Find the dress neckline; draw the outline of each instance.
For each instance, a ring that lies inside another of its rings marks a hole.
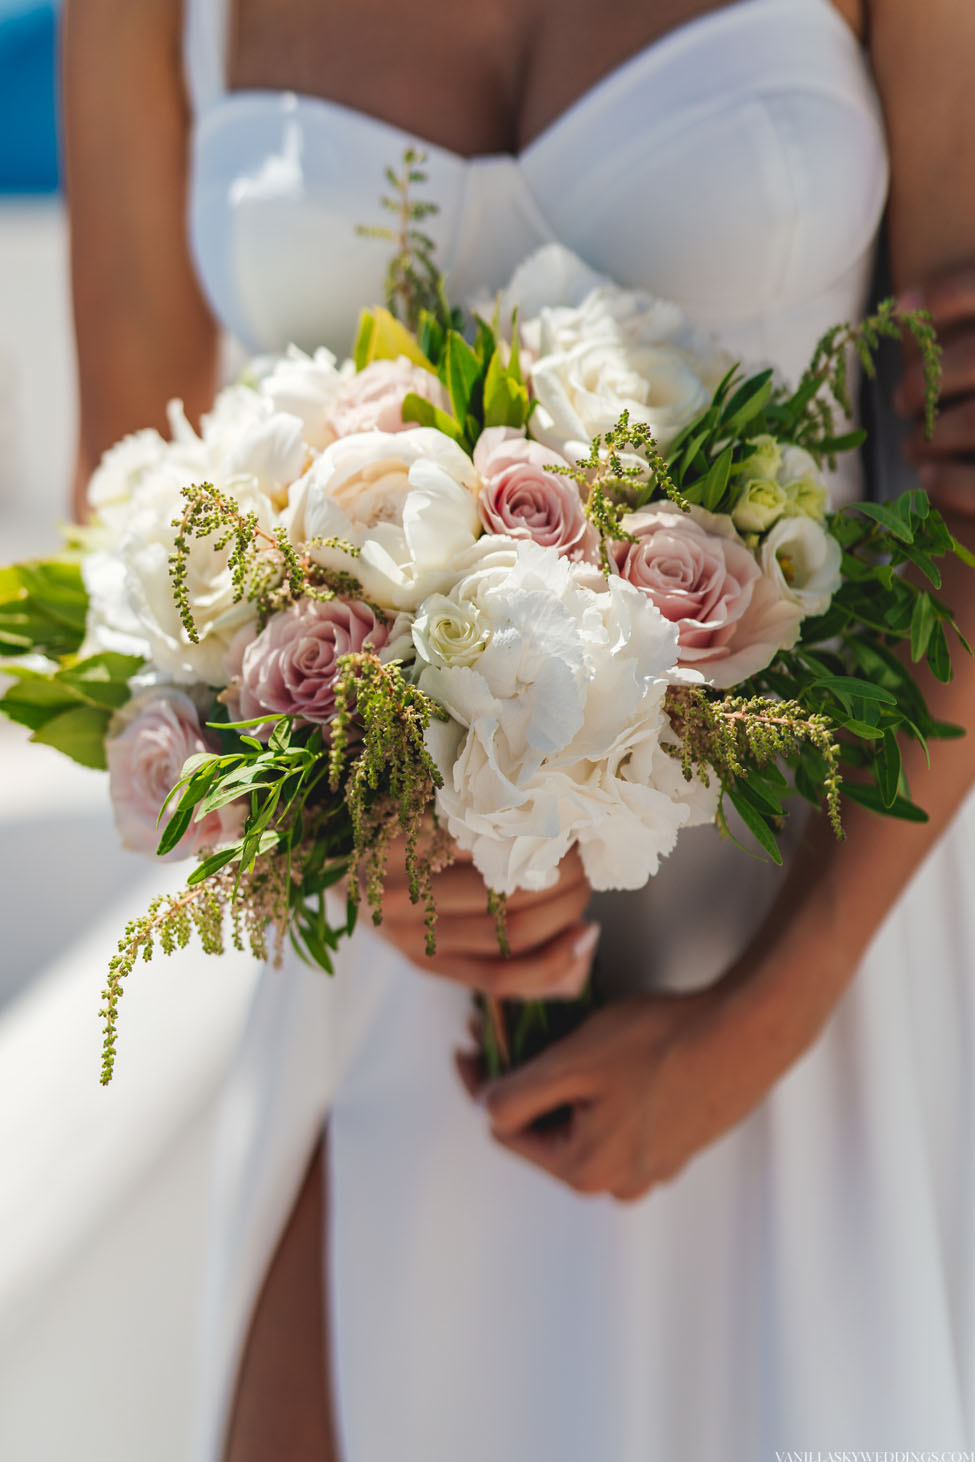
[[[768,9],[817,9],[860,54],[862,43],[831,0],[734,0],[716,9],[703,12],[656,37],[594,81],[519,150],[466,155],[359,108],[314,94],[268,88],[226,89],[226,24],[221,28],[218,52],[222,84],[210,101],[210,110],[219,105],[232,110],[239,105],[267,104],[279,108],[284,101],[289,108],[339,118],[347,125],[357,126],[415,145],[429,157],[436,157],[463,169],[503,165],[524,167],[587,110],[605,100],[612,90],[626,83],[651,63],[656,65],[713,30],[717,32],[742,18],[743,14]],[[193,23],[194,7],[214,0],[187,0],[188,22]],[[229,0],[216,0],[225,18]]]

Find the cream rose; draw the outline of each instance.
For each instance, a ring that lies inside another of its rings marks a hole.
[[[392,360],[376,360],[344,382],[332,401],[326,420],[332,439],[372,430],[393,433],[411,429],[416,423],[404,422],[402,412],[405,396],[414,393],[449,414],[452,408],[449,397],[439,378],[403,357]]]
[[[598,561],[598,534],[586,516],[578,488],[573,480],[550,469],[569,465],[566,459],[537,442],[527,440],[521,432],[497,426],[483,431],[474,450],[474,463],[483,480],[478,502],[482,524],[491,533],[530,539],[567,557],[592,562]]]
[[[112,736],[106,743],[110,793],[116,825],[124,848],[149,856],[155,854],[166,820],[158,821],[165,798],[181,778],[183,765],[190,756],[219,749],[202,727],[194,700],[175,688],[159,687],[136,697],[127,705]],[[165,856],[165,862],[188,857],[201,849],[236,841],[242,830],[247,807],[236,802],[192,822],[175,849]]]
[[[799,619],[794,604],[780,595],[769,596],[764,589],[755,600],[762,574],[755,558],[736,533],[730,518],[696,509],[686,515],[668,505],[643,510],[624,518],[624,526],[637,542],[620,541],[613,546],[613,557],[620,575],[646,595],[679,630],[680,664],[700,671],[711,684],[724,688],[737,684],[769,664],[777,651],[795,642]]]

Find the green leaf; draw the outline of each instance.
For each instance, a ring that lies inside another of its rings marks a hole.
[[[926,657],[927,663],[936,679],[943,683],[948,683],[952,677],[952,670],[949,650],[942,622],[938,622],[933,628],[927,650]]]
[[[857,502],[853,507],[860,514],[877,522],[896,538],[905,544],[912,544],[914,535],[909,523],[892,506],[871,502]]]
[[[0,655],[16,655],[34,652],[57,658],[76,653],[84,639],[88,602],[78,563],[56,559],[13,565],[0,570]]]
[[[107,769],[104,743],[111,714],[91,706],[78,705],[56,715],[35,731],[31,739],[36,742],[52,746],[82,765],[101,770]]]
[[[422,426],[433,427],[463,446],[464,436],[459,424],[439,408],[412,391],[405,396],[402,408],[402,415],[404,422],[413,421]]]
[[[937,565],[929,555],[916,547],[902,542],[899,546],[899,554],[910,561],[920,570],[936,589],[941,587],[941,574]]]
[[[851,676],[825,676],[815,682],[815,686],[827,689],[837,696],[845,705],[849,705],[853,696],[866,701],[874,701],[889,705],[896,705],[896,696],[884,687],[874,682]]]
[[[360,371],[367,364],[379,359],[395,360],[403,355],[414,364],[433,372],[432,364],[421,350],[413,334],[386,308],[378,306],[361,314],[354,352],[356,370]]]
[[[775,863],[781,865],[783,858],[774,835],[762,813],[748,796],[741,781],[727,787],[727,793],[733,805],[744,823],[764,850]]]
[[[484,423],[486,427],[503,426],[521,428],[527,420],[529,399],[527,390],[504,364],[501,348],[497,347],[491,357],[484,385]]]
[[[707,511],[715,511],[724,495],[729,478],[733,459],[733,446],[729,445],[721,453],[712,465],[707,475],[699,486],[700,500]]]
[[[914,662],[918,662],[925,656],[931,636],[937,622],[937,616],[930,597],[926,592],[919,592],[915,601],[911,622],[911,657]]]
[[[119,710],[131,697],[128,681],[144,664],[143,658],[103,652],[56,672],[55,681],[69,687],[88,702],[113,710]]]
[[[923,823],[929,820],[928,814],[914,803],[898,795],[890,805],[886,804],[878,787],[871,785],[845,781],[842,788],[843,795],[874,812],[884,814],[908,821]]]
[[[374,320],[372,314],[367,310],[361,310],[356,336],[353,348],[353,358],[356,372],[361,372],[369,361],[369,355],[370,343],[374,328]]]
[[[481,364],[471,348],[458,333],[452,331],[448,334],[445,357],[445,380],[457,421],[464,422],[471,408],[471,401],[482,370]]]
[[[37,731],[56,715],[82,703],[71,687],[58,683],[55,677],[10,666],[5,673],[16,676],[16,681],[0,699],[0,710],[12,720]]]
[[[745,426],[761,412],[769,400],[773,386],[773,370],[766,370],[748,380],[732,395],[723,412],[721,422],[722,433],[732,437],[740,436]]]
[[[187,878],[187,885],[191,886],[199,883],[219,871],[233,860],[240,857],[242,845],[238,844],[219,851],[202,860]]]
[[[883,740],[876,757],[876,770],[877,782],[884,805],[888,809],[892,807],[897,797],[900,785],[901,769],[902,764],[899,744],[895,733],[889,729],[884,732]]]

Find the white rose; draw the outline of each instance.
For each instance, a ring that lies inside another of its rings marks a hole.
[[[314,547],[313,556],[322,566],[350,573],[362,584],[365,596],[388,608],[413,609],[427,596],[453,581],[455,559],[473,544],[480,531],[477,498],[481,482],[470,458],[450,438],[431,428],[418,428],[395,433],[372,431],[344,437],[326,449],[295,488],[287,520],[290,539],[297,544],[316,539],[337,539],[361,550],[355,558],[338,548]]]
[[[804,617],[824,613],[842,580],[840,571],[842,555],[839,543],[818,523],[805,515],[782,518],[770,531],[760,550],[760,561],[765,578],[777,591],[779,596],[797,607]]]
[[[696,332],[679,306],[645,295],[606,286],[592,292],[578,308],[544,309],[540,315],[538,357],[530,371],[532,391],[538,403],[529,427],[535,439],[575,460],[588,454],[592,437],[612,428],[625,408],[634,422],[645,422],[664,451],[680,430],[705,409],[730,361],[708,340]]]

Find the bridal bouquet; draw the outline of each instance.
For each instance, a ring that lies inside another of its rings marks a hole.
[[[401,836],[414,899],[425,902],[429,949],[436,938],[433,876],[459,846],[474,857],[504,945],[504,896],[549,886],[574,845],[594,889],[642,887],[688,826],[711,820],[726,830],[729,805],[770,858],[792,796],[823,805],[839,834],[841,793],[882,813],[923,819],[902,778],[898,738],[953,734],[931,720],[898,642],[945,680],[951,673],[937,557],[961,549],[921,492],[832,512],[823,467],[862,438],[833,430],[851,344],[869,369],[879,337],[912,328],[926,357],[932,402],[937,392],[937,350],[927,319],[883,305],[869,321],[829,332],[794,390],[766,370],[748,375],[674,305],[605,281],[554,245],[524,263],[499,301],[466,315],[449,305],[409,188],[423,177],[411,156],[392,203],[400,212],[386,305],[364,313],[351,359],[339,363],[327,349],[255,360],[242,381],[221,392],[198,434],[172,402],[170,440],[143,430],[109,450],[91,481],[92,522],[58,560],[8,567],[0,580],[0,643],[12,681],[0,709],[86,766],[104,767],[123,845],[168,859],[195,859],[183,892],[161,898],[123,932],[105,992],[104,1082],[112,1075],[121,984],[138,958],[185,944],[195,929],[206,951],[222,952],[225,936],[263,958],[286,940],[324,969],[364,899],[379,922],[388,849]],[[505,1027],[495,1009],[488,1036],[505,1059]],[[897,572],[906,563],[918,568],[926,586]]]

